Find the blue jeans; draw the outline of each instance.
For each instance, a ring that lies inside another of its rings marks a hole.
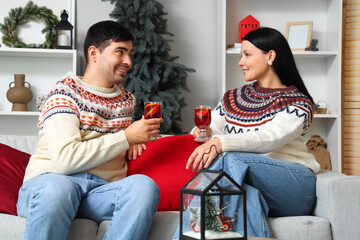
[[[316,179],[314,173],[309,169],[299,164],[276,160],[259,154],[252,153],[228,152],[224,156],[220,155],[214,160],[208,169],[215,170],[223,169],[232,178],[243,187],[246,192],[247,220],[247,232],[248,236],[272,238],[272,235],[267,222],[267,217],[274,217],[295,216],[308,215],[312,212],[316,199]],[[242,209],[242,203],[238,201],[238,198],[232,198],[231,206]],[[174,239],[179,239],[179,227],[174,235]]]
[[[74,174],[69,176],[51,173],[44,173],[25,182],[20,189],[17,206],[18,215],[27,218],[25,235],[25,239],[29,240],[38,239],[48,239],[55,240],[66,239],[71,222],[75,217],[80,218],[91,219],[99,223],[104,220],[111,220],[111,223],[105,235],[104,239],[112,240],[117,239],[129,240],[130,239],[137,239],[142,240],[146,238],[150,230],[153,217],[156,211],[160,196],[158,187],[153,180],[143,175],[133,175],[118,181],[113,182],[109,182],[92,174],[86,173],[82,173]]]

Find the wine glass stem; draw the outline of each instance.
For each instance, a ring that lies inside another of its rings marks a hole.
[[[200,137],[203,137],[201,138],[206,137],[206,129],[202,128],[200,130]]]

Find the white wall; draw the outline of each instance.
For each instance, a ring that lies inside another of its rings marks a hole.
[[[168,31],[174,34],[171,55],[179,57],[178,61],[187,66],[195,69],[197,73],[189,73],[187,80],[191,92],[184,92],[185,101],[187,106],[182,109],[183,131],[187,132],[191,130],[194,125],[193,120],[193,109],[196,104],[209,104],[215,108],[218,101],[217,91],[216,52],[216,0],[158,0],[164,7],[164,11],[168,13],[165,17],[168,21]],[[76,17],[77,27],[77,47],[81,59],[78,61],[80,69],[79,73],[83,73],[84,61],[82,50],[83,46],[82,42],[86,34],[87,28],[98,21],[110,19],[109,14],[115,7],[108,2],[103,2],[100,0],[77,0],[77,13]]]
[[[114,8],[109,1],[104,2],[101,0],[76,0],[76,47],[78,51],[78,72],[81,76],[84,72],[86,63],[83,52],[83,42],[86,36],[87,31],[90,26],[100,21],[107,20],[111,19],[109,15]]]
[[[196,104],[208,104],[215,108],[218,101],[217,88],[216,41],[216,0],[157,0],[164,5],[164,10],[168,13],[167,17],[168,21],[168,30],[175,35],[173,39],[172,50],[171,54],[179,57],[178,61],[187,66],[195,69],[197,73],[192,73],[188,74],[187,83],[192,92],[184,92],[185,101],[187,105],[182,111],[183,131],[190,131],[194,125],[193,119],[194,113],[194,108]]]

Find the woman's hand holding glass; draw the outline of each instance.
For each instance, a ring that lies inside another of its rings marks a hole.
[[[194,137],[194,138],[198,138],[200,135],[200,131],[201,131],[199,127],[196,126],[193,131],[192,133]],[[212,131],[210,127],[206,127],[206,129],[205,127],[206,137],[210,138]]]

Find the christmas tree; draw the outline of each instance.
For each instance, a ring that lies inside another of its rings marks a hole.
[[[170,47],[169,43],[173,40],[163,38],[167,36],[173,37],[173,34],[167,31],[167,21],[164,17],[165,14],[163,5],[154,0],[101,0],[108,1],[115,5],[115,9],[110,13],[110,17],[130,29],[134,36],[134,40],[133,44],[134,50],[132,58],[133,66],[128,72],[126,81],[123,86],[135,95],[137,101],[137,105],[135,109],[134,120],[140,119],[144,111],[143,103],[146,101],[162,101],[162,116],[164,120],[160,128],[160,133],[173,134],[181,133],[182,131],[180,123],[181,119],[180,113],[182,108],[186,105],[182,96],[182,90],[189,91],[186,80],[188,72],[195,72],[195,70],[187,67],[182,64],[175,61],[178,57],[169,55]]]
[[[208,196],[206,197],[205,198],[205,230],[209,230],[220,231],[222,230],[222,224],[221,220],[219,216],[221,212],[220,208],[218,206],[216,201],[216,197],[212,196]]]
[[[217,204],[217,200],[215,196],[206,196],[205,199],[205,230],[222,231],[222,222],[219,215],[221,214],[221,210]],[[200,207],[191,207],[190,210],[190,220],[196,222],[196,225],[201,227]]]

